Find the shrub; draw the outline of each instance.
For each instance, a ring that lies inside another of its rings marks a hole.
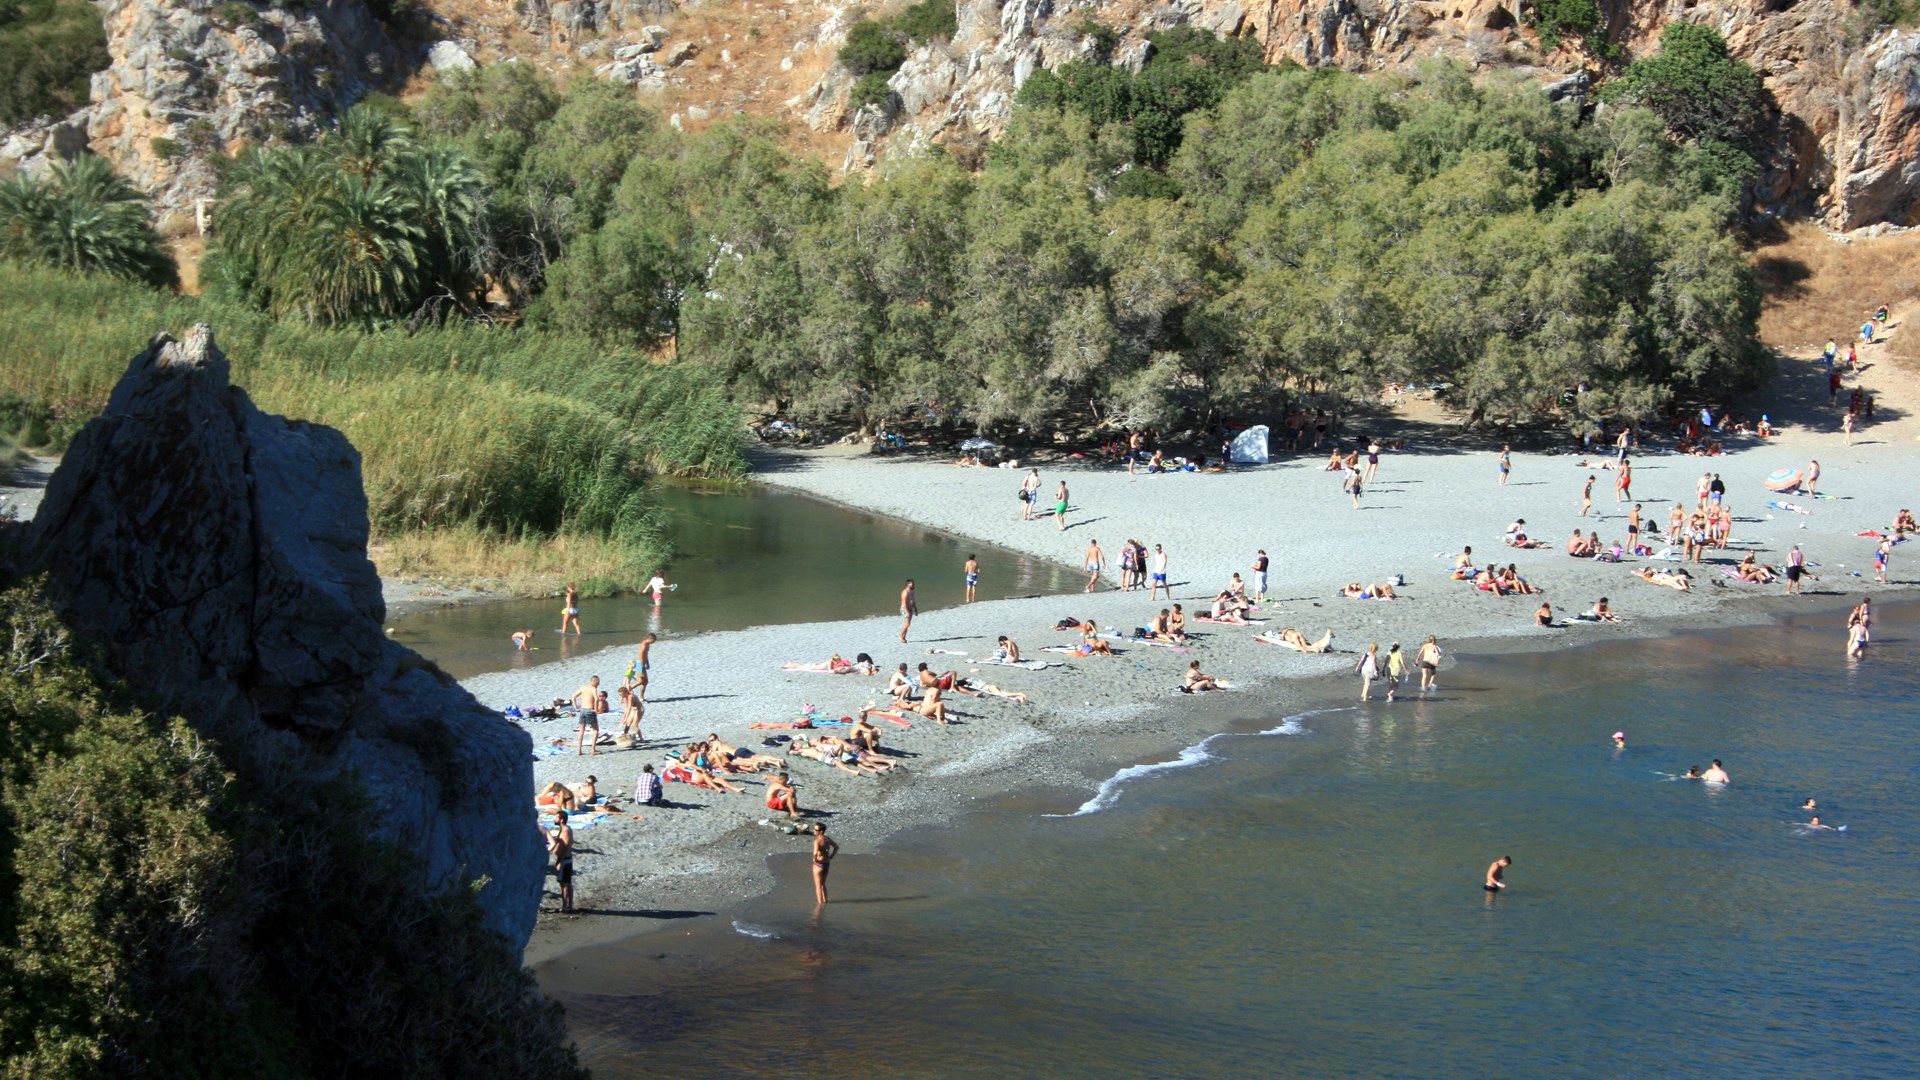
[[[910,40],[926,43],[939,39],[951,38],[957,31],[957,12],[954,0],[922,0],[886,19],[886,25]]]
[[[854,76],[863,76],[876,72],[890,72],[899,68],[905,59],[906,51],[898,36],[880,23],[863,19],[849,29],[845,43],[839,52],[838,59]]]
[[[44,179],[20,175],[0,183],[0,259],[163,284],[175,281],[174,263],[162,250],[149,218],[144,196],[102,158],[90,154],[55,164]]]
[[[854,85],[850,93],[849,104],[856,109],[871,104],[884,104],[892,96],[892,90],[889,84],[891,73],[886,71],[875,71],[862,76]]]
[[[41,116],[63,116],[87,103],[90,74],[111,66],[100,12],[87,0],[9,0],[0,6],[0,124],[13,125]]]
[[[164,160],[173,159],[180,151],[180,144],[173,139],[162,137],[155,137],[150,142],[150,149],[155,156]]]

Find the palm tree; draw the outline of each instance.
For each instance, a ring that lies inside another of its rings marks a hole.
[[[450,147],[434,147],[405,157],[395,171],[396,183],[401,184],[419,208],[425,255],[424,276],[429,284],[435,284],[464,305],[480,276],[478,240],[483,231],[483,178],[468,156]]]
[[[0,256],[85,273],[100,273],[163,285],[175,282],[174,263],[163,253],[149,219],[144,196],[102,158],[85,154],[71,161],[56,163],[45,178],[17,177],[0,185]]]
[[[337,129],[324,143],[342,170],[366,180],[391,167],[413,148],[411,131],[389,114],[360,104],[344,114]]]
[[[390,315],[405,311],[421,295],[421,231],[412,199],[377,174],[364,181],[349,178],[312,204],[312,218],[306,235],[296,239],[292,263],[301,283],[297,296],[282,294],[282,309],[299,307],[312,319],[329,322]]]

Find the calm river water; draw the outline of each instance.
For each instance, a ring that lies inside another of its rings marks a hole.
[[[905,578],[917,578],[921,609],[932,610],[961,603],[964,560],[975,553],[982,566],[978,600],[1075,591],[1085,580],[1065,566],[782,491],[760,486],[699,487],[663,484],[654,489],[659,503],[670,512],[674,554],[663,575],[678,586],[657,610],[644,595],[590,600],[581,603],[582,636],[558,638],[560,599],[492,603],[428,612],[392,620],[393,638],[434,661],[458,678],[514,667],[538,665],[621,644],[632,644],[649,631],[669,636],[781,623],[846,619],[893,613]],[[538,652],[515,654],[509,635],[527,627],[537,631]]]
[[[1920,886],[1920,742],[1913,729],[1920,689],[1920,647],[1906,637],[1914,610],[1882,612],[1870,661],[1847,665],[1837,618],[1532,654],[1461,657],[1433,700],[1354,708],[1343,698],[1321,713],[1249,707],[1243,724],[1162,769],[1135,769],[1102,792],[1030,792],[834,866],[834,902],[816,916],[801,855],[774,857],[780,888],[739,911],[672,921],[670,930],[563,957],[541,970],[542,984],[565,1004],[586,1060],[599,1075],[778,1076],[1914,1076],[1920,1035],[1920,940],[1912,933]],[[1717,756],[1734,776],[1724,789],[1669,778]],[[1512,854],[1509,892],[1490,899],[1480,884],[1489,860]],[[1836,831],[1810,832],[1799,803],[1812,794]]]

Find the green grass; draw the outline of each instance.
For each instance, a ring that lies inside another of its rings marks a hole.
[[[0,310],[8,311],[9,333],[0,336],[0,402],[11,417],[39,417],[54,450],[100,408],[128,362],[158,330],[178,333],[197,322],[208,323],[233,366],[234,378],[264,410],[338,427],[360,449],[373,527],[381,537],[458,532],[467,551],[475,534],[501,539],[504,554],[526,543],[565,538],[622,550],[635,581],[666,551],[661,518],[644,489],[649,473],[728,478],[744,473],[741,414],[715,379],[698,367],[668,364],[571,336],[504,328],[460,328],[419,332],[330,330],[122,282],[0,267]]]

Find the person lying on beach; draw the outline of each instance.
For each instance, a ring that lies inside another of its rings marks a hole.
[[[1334,636],[1333,630],[1329,628],[1318,642],[1310,642],[1301,631],[1291,628],[1284,628],[1277,635],[1260,639],[1275,644],[1280,644],[1304,653],[1323,653],[1331,651],[1331,646]]]
[[[846,674],[855,672],[855,665],[843,659],[839,654],[835,652],[828,661],[814,663],[788,662],[781,665],[782,670],[822,672],[841,674]]]
[[[1200,671],[1198,660],[1192,660],[1183,680],[1183,688],[1186,692],[1194,693],[1225,689],[1215,678]]]
[[[789,755],[805,757],[831,765],[841,771],[854,775],[877,775],[883,769],[875,768],[864,768],[860,766],[860,753],[830,736],[819,736],[812,740],[796,739],[785,752]]]
[[[1352,599],[1368,599],[1391,600],[1397,599],[1397,595],[1392,584],[1385,582],[1367,585],[1357,582],[1350,582],[1341,592],[1342,596]]]
[[[779,758],[769,755],[763,755],[723,742],[716,734],[709,734],[704,745],[711,763],[722,770],[732,772],[758,772],[778,768],[780,764]]]
[[[997,646],[993,657],[995,661],[1006,663],[1018,663],[1022,660],[1018,645],[1006,635],[1000,635],[997,640]]]
[[[709,768],[703,765],[683,763],[682,767],[690,776],[689,782],[694,786],[727,793],[746,793],[744,789],[718,776]]]
[[[1691,591],[1690,579],[1685,569],[1677,569],[1672,572],[1650,568],[1640,568],[1630,572],[1648,582],[1682,591]]]
[[[855,673],[866,676],[878,675],[879,670],[878,665],[869,654],[862,652],[857,655],[854,664]]]
[[[983,683],[977,680],[967,679],[956,685],[956,689],[978,696],[991,696],[1015,701],[1019,704],[1026,704],[1028,699],[1026,693],[1006,691],[991,683]]]
[[[1777,573],[1771,566],[1757,563],[1756,552],[1750,550],[1735,567],[1735,573],[1739,580],[1750,583],[1769,584],[1775,580]]]

